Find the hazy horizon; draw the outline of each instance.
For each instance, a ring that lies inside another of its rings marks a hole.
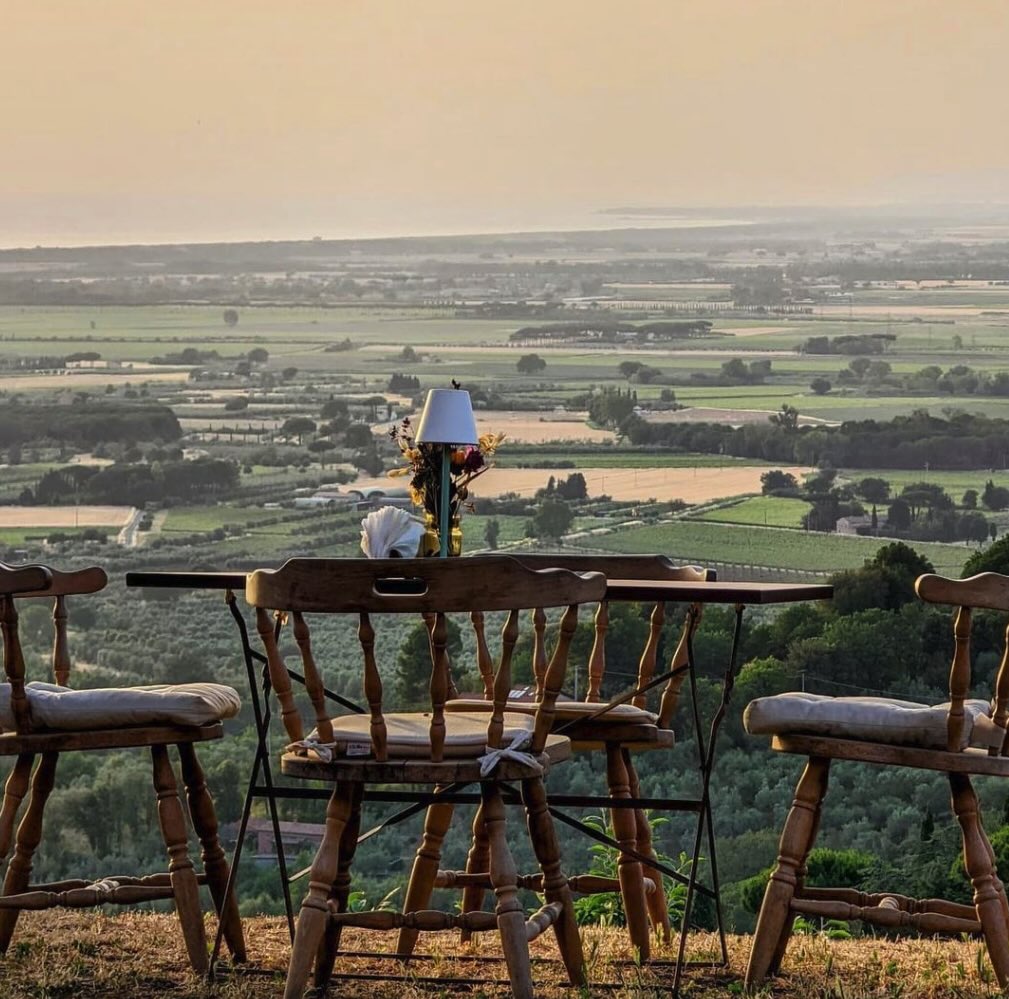
[[[283,7],[227,1],[138,8],[125,0],[108,0],[99,7],[56,0],[43,6],[21,3],[6,19],[0,50],[5,165],[0,193],[0,247],[464,234],[654,225],[637,216],[622,224],[607,208],[677,205],[732,219],[733,206],[929,207],[1009,202],[1009,136],[1001,126],[1001,103],[1009,88],[1009,6],[998,0],[971,0],[953,7],[934,0],[885,5],[858,0],[839,7],[788,0],[600,3],[518,0],[505,6],[442,0],[319,6],[297,0]]]

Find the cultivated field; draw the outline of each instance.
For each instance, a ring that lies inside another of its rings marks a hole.
[[[700,563],[725,563],[796,570],[824,575],[841,570],[858,568],[890,539],[825,534],[780,528],[709,523],[697,520],[680,519],[674,522],[630,527],[576,542],[579,546],[623,553],[661,552],[675,559]],[[963,565],[975,548],[957,544],[943,544],[915,541],[914,549],[931,561],[938,573],[958,576]]]
[[[760,476],[767,472],[767,466],[673,468],[621,468],[584,466],[576,470],[585,477],[589,497],[608,496],[614,499],[630,501],[651,499],[660,501],[681,500],[692,504],[761,491]],[[491,499],[509,492],[530,497],[546,485],[550,478],[561,479],[572,473],[570,469],[492,468],[474,482],[471,490],[474,495]],[[386,489],[401,487],[404,480],[377,477],[358,480],[347,488]],[[799,479],[813,470],[807,467],[797,466],[784,469]]]
[[[579,442],[602,443],[614,442],[616,437],[613,431],[590,426],[585,422],[588,413],[540,414],[521,412],[487,410],[477,412],[478,430],[482,433],[504,433],[507,440],[525,443]]]
[[[132,508],[125,506],[36,506],[0,505],[0,528],[66,528],[91,526],[96,527],[122,527],[129,518]]]

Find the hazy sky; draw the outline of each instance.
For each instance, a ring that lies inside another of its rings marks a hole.
[[[518,229],[589,224],[594,210],[616,205],[708,205],[1009,200],[1009,1],[992,0],[311,0],[0,0],[0,246],[63,243],[271,238]]]

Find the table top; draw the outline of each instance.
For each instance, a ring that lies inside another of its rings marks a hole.
[[[608,580],[606,598],[614,600],[654,600],[751,605],[760,605],[832,598],[833,587],[826,584],[718,581],[710,582],[691,582],[672,580],[614,579]],[[244,590],[247,573],[239,571],[132,571],[126,574],[126,585],[132,587],[226,590]]]
[[[655,600],[752,605],[757,604],[769,604],[833,598],[833,586],[825,584],[724,581],[699,582],[691,581],[623,579],[611,578],[607,582],[606,598],[614,600]]]

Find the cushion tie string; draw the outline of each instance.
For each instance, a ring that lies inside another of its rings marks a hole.
[[[302,740],[294,742],[286,746],[286,751],[305,750],[310,752],[314,752],[321,761],[328,763],[332,761],[334,753],[333,752],[337,746],[337,742],[331,742],[325,743],[320,741],[314,732],[306,738]]]
[[[542,774],[543,770],[535,755],[524,751],[531,745],[533,734],[529,731],[519,731],[513,737],[510,745],[497,748],[486,747],[485,755],[478,758],[480,766],[480,777],[488,777],[502,760],[508,759],[533,768],[537,774]]]

